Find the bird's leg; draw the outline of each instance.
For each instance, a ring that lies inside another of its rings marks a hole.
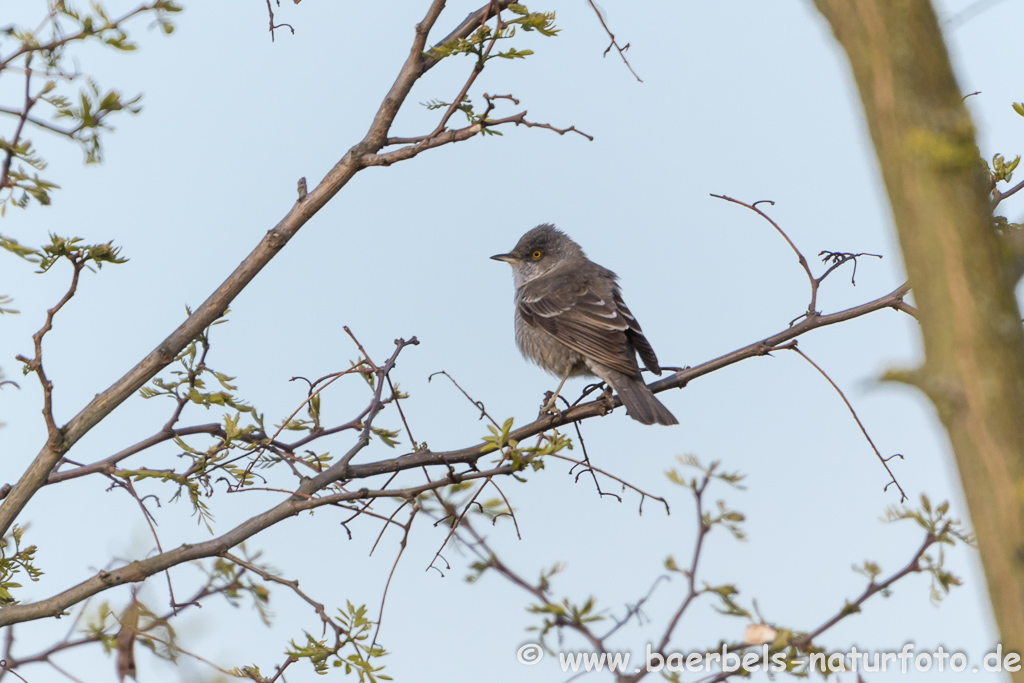
[[[565,372],[559,386],[542,408],[540,415],[552,412],[557,413],[559,412],[556,406],[556,401],[570,374],[572,367],[570,367]]]

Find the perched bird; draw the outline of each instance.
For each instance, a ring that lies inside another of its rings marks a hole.
[[[656,355],[622,298],[615,273],[589,260],[576,242],[550,224],[542,224],[525,233],[511,252],[490,257],[509,263],[513,270],[515,290],[515,326],[516,342],[523,355],[562,380],[554,396],[558,395],[567,378],[573,376],[597,376],[613,387],[632,418],[644,424],[675,425],[678,421],[645,384],[636,358],[637,353],[651,372],[662,374]]]

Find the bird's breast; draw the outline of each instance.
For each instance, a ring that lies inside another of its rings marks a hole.
[[[543,330],[528,324],[520,315],[517,307],[515,318],[515,334],[517,346],[525,357],[553,375],[561,377],[567,373],[571,376],[592,376],[592,373],[587,366],[583,355],[562,343],[553,336]]]

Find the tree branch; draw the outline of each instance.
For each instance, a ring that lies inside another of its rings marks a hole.
[[[0,610],[0,626],[61,614],[65,609],[109,588],[131,582],[138,582],[181,563],[222,554],[261,531],[289,517],[326,505],[378,498],[409,500],[422,493],[463,481],[511,474],[516,470],[511,463],[500,464],[489,470],[456,473],[450,469],[455,462],[474,465],[481,456],[494,451],[483,444],[443,453],[419,451],[386,460],[362,464],[352,464],[347,457],[314,478],[307,478],[287,500],[239,525],[217,538],[194,545],[186,544],[178,548],[136,561],[112,571],[104,571],[53,597],[34,603],[13,605]],[[691,380],[745,359],[765,355],[783,343],[819,327],[834,324],[889,307],[896,307],[910,289],[905,284],[889,294],[862,305],[827,315],[813,315],[772,336],[692,368],[684,369],[649,386],[655,392],[684,387]],[[421,485],[398,489],[364,489],[317,496],[327,486],[335,481],[364,479],[379,474],[394,473],[411,468],[441,466],[448,468],[448,476]],[[519,441],[563,424],[605,414],[609,407],[604,399],[573,407],[557,415],[547,416],[510,433],[509,439]],[[401,350],[408,342],[396,340],[396,352],[376,371],[386,377]],[[360,438],[354,448],[361,449],[364,441]],[[383,379],[378,379],[378,386],[384,385]]]
[[[878,310],[897,307],[909,291],[909,285],[903,285],[887,295],[862,305],[827,315],[815,314],[771,336],[694,367],[684,369],[648,386],[656,393],[685,386],[692,380],[746,359],[765,355],[781,344],[815,329],[849,320]],[[489,446],[482,443],[468,448],[444,452],[420,451],[385,460],[350,466],[346,476],[355,479],[424,466],[475,462]],[[575,406],[558,414],[543,417],[510,433],[509,438],[520,441],[555,427],[608,413],[608,402],[602,399]],[[621,402],[615,397],[614,406],[620,406]]]
[[[0,535],[4,535],[35,493],[45,482],[53,469],[68,450],[112,411],[172,361],[185,346],[223,313],[234,299],[305,224],[339,192],[357,172],[365,168],[385,143],[390,126],[415,82],[438,62],[439,58],[423,53],[427,39],[445,4],[444,0],[434,0],[422,21],[417,25],[411,50],[395,82],[381,104],[365,137],[345,154],[314,189],[292,207],[281,221],[269,232],[226,280],[175,330],[148,355],[106,390],[100,393],[63,427],[60,442],[46,444],[0,504]],[[445,40],[468,36],[495,4],[502,10],[511,2],[498,0],[469,15]],[[143,10],[139,8],[125,17]]]

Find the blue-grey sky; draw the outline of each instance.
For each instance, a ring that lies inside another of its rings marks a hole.
[[[289,378],[337,372],[358,354],[341,327],[348,325],[376,360],[391,354],[393,338],[417,336],[422,344],[404,351],[394,376],[411,396],[404,406],[415,436],[436,451],[469,445],[487,432],[477,413],[448,382],[427,376],[445,369],[497,418],[529,423],[554,380],[521,358],[512,339],[512,279],[507,265],[488,260],[537,223],[553,222],[579,242],[591,258],[619,274],[626,299],[665,365],[696,365],[783,329],[807,307],[807,281],[784,241],[756,214],[708,195],[776,201],[770,212],[809,258],[822,250],[883,253],[860,264],[855,288],[845,268],[822,286],[818,307],[827,313],[874,299],[901,284],[903,273],[889,210],[844,56],[810,2],[604,2],[601,6],[644,83],[638,83],[613,53],[602,59],[607,38],[586,0],[527,6],[557,11],[558,38],[522,34],[513,45],[536,53],[524,61],[491,63],[469,94],[513,94],[530,120],[586,130],[595,140],[522,127],[434,150],[392,167],[364,170],[325,207],[234,302],[228,323],[215,328],[209,364],[238,378],[239,392],[275,422],[292,412],[304,394]],[[29,244],[43,243],[47,231],[120,244],[130,262],[84,276],[79,293],[60,315],[44,347],[59,420],[65,421],[145,355],[220,283],[291,206],[299,176],[314,184],[364,133],[403,61],[427,3],[284,2],[277,17],[297,28],[270,41],[263,3],[187,3],[171,39],[137,24],[138,54],[84,49],[80,66],[105,85],[144,95],[142,115],[117,119],[102,167],[83,167],[79,151],[36,131],[32,137],[61,187],[51,207],[8,212],[0,231]],[[672,515],[626,491],[621,505],[554,460],[524,483],[501,483],[517,512],[522,541],[505,519],[485,532],[506,561],[527,578],[563,561],[553,592],[581,602],[590,595],[617,617],[662,575],[665,556],[689,559],[695,534],[691,499],[663,475],[686,453],[747,474],[745,491],[712,490],[748,516],[745,543],[717,531],[706,546],[700,578],[714,584],[734,582],[770,621],[808,630],[826,620],[865,585],[850,567],[871,558],[888,573],[903,567],[921,540],[917,526],[878,521],[898,497],[838,395],[797,355],[783,353],[735,365],[660,396],[681,422],[674,428],[643,427],[620,411],[582,425],[593,463],[671,501]],[[531,639],[530,597],[493,574],[467,585],[468,557],[449,547],[445,575],[426,570],[446,532],[419,520],[391,585],[379,640],[393,653],[382,662],[397,681],[567,679],[551,658],[527,670],[515,661],[516,648]],[[844,389],[882,453],[906,455],[892,466],[911,498],[950,499],[955,515],[967,518],[951,452],[930,404],[916,390],[877,381],[886,370],[920,362],[916,323],[891,309],[809,334],[799,344]],[[144,557],[153,542],[133,500],[95,476],[43,490],[24,513],[45,577],[21,590],[25,602],[48,597],[119,558]],[[905,642],[966,652],[975,667],[997,640],[976,553],[959,547],[947,553],[948,565],[966,584],[935,607],[925,575],[909,578],[819,639],[829,649],[899,650]],[[248,547],[328,606],[366,603],[374,616],[400,540],[392,530],[368,557],[380,525],[363,523],[349,541],[336,512],[322,510],[259,535]],[[1014,75],[1020,52],[1004,29],[1024,23],[1022,3],[939,2],[960,80],[978,127],[982,155],[1015,154],[1024,122],[1009,106],[1023,98]],[[44,441],[38,385],[14,361],[68,283],[66,268],[43,277],[9,257],[0,270],[0,288],[23,313],[1,320],[0,366],[22,389],[0,391],[0,481],[15,480]],[[282,589],[273,591],[274,623],[266,629],[249,609],[213,604],[182,616],[176,624],[185,647],[228,668],[254,663],[271,673],[288,640],[319,629],[316,615]],[[133,398],[78,444],[69,457],[91,463],[160,429],[171,402]],[[401,136],[429,133],[438,117],[416,103],[454,97],[472,64],[452,57],[417,84],[392,131]],[[702,601],[680,623],[670,649],[687,652],[742,637],[744,621],[718,616]],[[651,621],[623,629],[611,644],[638,652],[659,636],[686,589],[679,579],[660,585],[644,611]],[[210,538],[185,503],[165,503],[157,513],[164,548]],[[216,495],[211,502],[219,532],[280,500],[277,494]],[[338,383],[322,401],[327,419],[348,419],[368,400],[364,384]],[[114,681],[113,661],[97,650],[57,659],[85,682]],[[140,681],[197,680],[214,672],[186,658],[177,669],[142,656]],[[63,622],[18,627],[17,653],[36,651],[68,626]],[[442,37],[477,4],[451,1],[433,34]],[[128,466],[180,467],[172,448],[128,462]],[[183,566],[171,572],[180,596],[202,576]],[[143,589],[153,606],[167,605],[163,577]],[[30,669],[32,683],[66,680],[50,668]],[[358,457],[369,462],[393,454],[378,441]],[[352,445],[344,434],[320,446],[338,456]],[[315,679],[302,662],[288,669],[289,682]],[[216,421],[221,413],[196,409],[185,423]],[[127,592],[111,591],[101,597],[121,605]],[[401,427],[389,411],[380,426]],[[564,649],[583,647],[571,634]]]

